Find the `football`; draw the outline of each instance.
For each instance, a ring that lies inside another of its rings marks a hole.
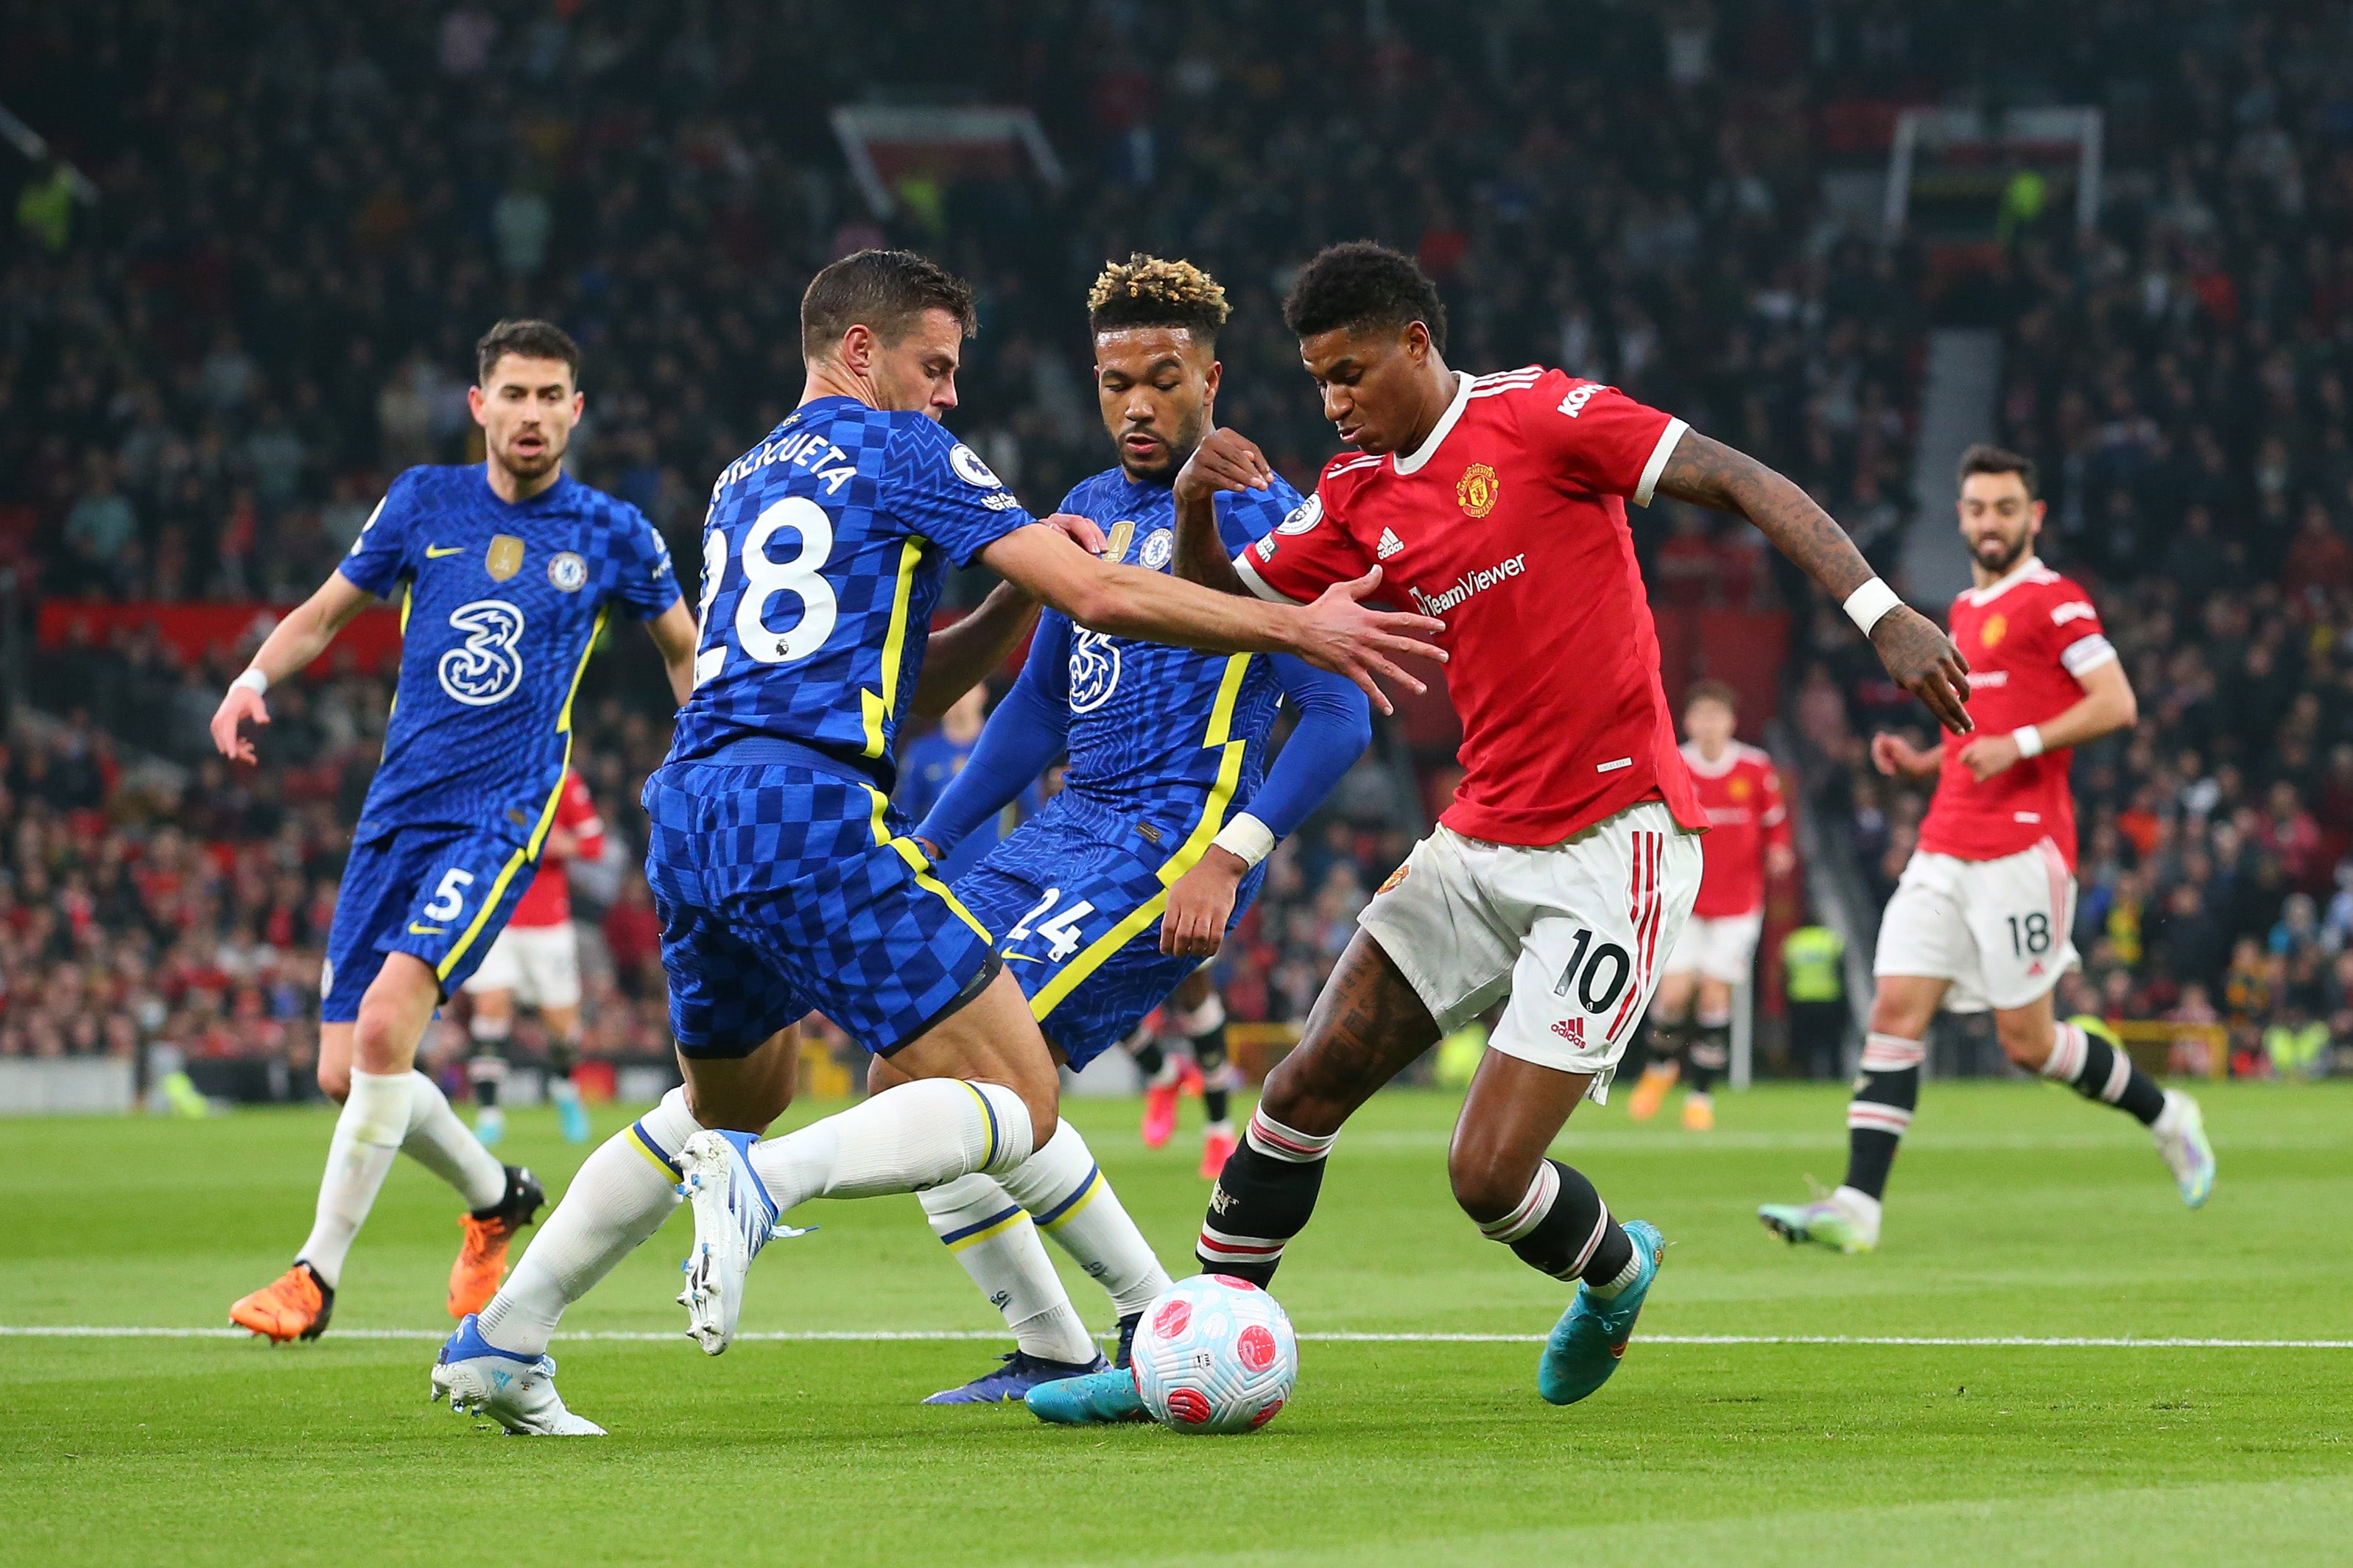
[[[1299,1366],[1295,1333],[1285,1311],[1271,1295],[1246,1281],[1225,1275],[1198,1275],[1177,1281],[1153,1302],[1135,1335],[1132,1356],[1139,1392],[1151,1416],[1176,1432],[1197,1435],[1250,1432],[1263,1427],[1282,1409],[1295,1384]]]

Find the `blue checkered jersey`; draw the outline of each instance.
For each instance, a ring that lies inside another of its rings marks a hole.
[[[639,510],[566,475],[536,497],[511,505],[491,489],[485,466],[412,468],[398,477],[338,569],[353,584],[381,597],[400,596],[405,647],[380,765],[364,805],[359,837],[408,825],[461,826],[531,838],[552,816],[569,756],[572,700],[596,641],[613,608],[639,620],[656,617],[680,597],[669,552],[654,527]]]
[[[941,594],[944,561],[965,565],[990,543],[1033,520],[979,458],[934,420],[918,412],[886,412],[837,395],[805,404],[717,478],[706,522],[694,694],[677,718],[671,760],[693,760],[748,734],[778,737],[857,762],[889,788],[895,735],[925,654],[931,616]]]
[[[1080,798],[1142,816],[1182,836],[1212,809],[1221,815],[1245,806],[1263,777],[1271,732],[1284,691],[1270,657],[1210,653],[1088,631],[1051,609],[1044,613],[1030,652],[1067,673],[1069,789]],[[1168,571],[1173,559],[1175,505],[1169,484],[1134,481],[1116,467],[1077,485],[1060,509],[1093,519],[1109,537],[1106,558],[1155,571]],[[1267,490],[1221,493],[1215,498],[1220,530],[1229,553],[1238,553],[1272,531],[1303,499],[1278,477]]]

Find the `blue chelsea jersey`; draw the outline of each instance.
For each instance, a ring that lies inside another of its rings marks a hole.
[[[888,790],[896,733],[922,664],[947,560],[963,566],[996,540],[1033,521],[976,454],[924,413],[881,411],[837,395],[807,403],[717,478],[706,522],[694,694],[677,720],[671,760],[706,756],[736,738],[762,734],[797,742],[860,765]]]
[[[1220,811],[1240,809],[1258,789],[1267,761],[1267,742],[1283,695],[1271,661],[1265,656],[1216,654],[1088,631],[1049,609],[1034,641],[1033,657],[1067,659],[1069,791],[1080,798],[1149,817],[1178,832],[1187,831],[1219,791]],[[1078,484],[1060,509],[1093,519],[1108,536],[1107,560],[1166,572],[1173,560],[1175,506],[1168,484],[1134,482],[1117,468]],[[1215,499],[1221,534],[1229,555],[1256,543],[1304,502],[1279,476],[1265,491],[1220,492]]]
[[[379,766],[363,808],[359,839],[410,825],[462,826],[531,839],[552,812],[569,755],[572,700],[596,641],[613,606],[639,620],[656,617],[680,597],[668,550],[642,512],[566,475],[535,497],[511,505],[491,491],[484,465],[411,468],[398,477],[338,569],[352,584],[380,596],[400,598],[404,641],[397,687]]]

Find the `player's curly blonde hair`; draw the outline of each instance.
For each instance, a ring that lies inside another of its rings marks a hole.
[[[1090,290],[1088,301],[1091,326],[1096,332],[1137,327],[1161,327],[1189,330],[1202,340],[1211,339],[1229,319],[1229,310],[1224,289],[1212,277],[1187,260],[1166,259],[1135,252],[1124,262],[1108,263]]]

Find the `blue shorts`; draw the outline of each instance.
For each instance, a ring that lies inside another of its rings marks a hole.
[[[322,977],[321,1022],[353,1023],[362,999],[390,952],[408,952],[434,969],[443,1001],[457,992],[481,962],[535,876],[536,858],[509,835],[448,826],[398,826],[353,845],[342,879]]]
[[[712,759],[668,763],[649,778],[641,797],[652,823],[646,870],[659,920],[673,1032],[681,1051],[690,1058],[738,1058],[812,1011],[821,1012],[871,1053],[890,1055],[979,994],[1000,966],[989,931],[936,878],[881,792],[844,767],[738,759],[779,753],[740,742]]]
[[[1168,888],[1189,864],[1174,843],[1154,844],[1137,832],[1138,818],[1080,801],[1065,793],[955,883],[955,891],[982,923],[1000,933],[999,951],[1019,983],[1047,1038],[1079,1069],[1124,1037],[1203,963],[1200,958],[1163,954],[1158,942]],[[1242,879],[1227,928],[1229,931],[1253,901],[1264,879],[1262,864]]]

